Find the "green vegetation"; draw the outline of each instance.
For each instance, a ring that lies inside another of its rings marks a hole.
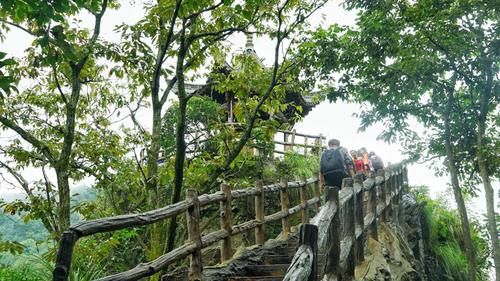
[[[310,28],[309,20],[328,0],[181,0],[132,1],[142,15],[139,20],[106,27],[110,10],[118,9],[123,0],[88,0],[30,1],[2,0],[0,6],[0,40],[17,43],[10,30],[25,33],[29,46],[19,59],[0,51],[0,133],[14,136],[0,140],[0,180],[21,190],[25,199],[1,202],[0,227],[0,251],[10,253],[1,256],[2,277],[31,279],[29,263],[33,263],[33,275],[44,276],[42,271],[52,266],[58,241],[70,224],[82,219],[92,219],[148,211],[180,202],[188,188],[203,193],[217,192],[222,181],[238,188],[253,186],[258,179],[270,183],[284,178],[299,179],[317,174],[318,158],[289,152],[280,160],[273,159],[273,136],[278,129],[291,128],[303,109],[288,99],[290,93],[307,94],[318,88],[331,100],[342,99],[366,103],[359,112],[363,129],[380,121],[386,125],[380,137],[389,142],[402,142],[411,161],[439,159],[438,170],[449,173],[461,220],[431,200],[429,206],[430,244],[449,278],[464,279],[457,269],[469,268],[469,281],[482,277],[487,258],[482,254],[490,252],[500,281],[500,244],[498,240],[492,180],[498,179],[498,100],[499,40],[498,1],[450,0],[346,1],[345,7],[358,13],[355,27]],[[82,239],[75,249],[71,278],[85,279],[127,269],[146,260],[152,260],[183,244],[186,237],[185,216],[174,217],[145,227],[102,234]],[[463,194],[474,194],[477,184],[484,184],[491,252],[478,236],[478,224],[469,222]],[[251,49],[234,54],[231,40],[236,33],[255,36],[268,41],[273,54],[271,61],[264,63]],[[234,218],[247,221],[254,215],[249,200],[235,200]],[[218,229],[218,208],[203,209],[203,231]],[[89,194],[72,195],[69,187],[89,177],[95,181]],[[416,120],[431,133],[419,136],[407,121]],[[205,86],[193,93],[188,82],[207,81]],[[239,245],[251,244],[252,235],[242,235]],[[271,225],[265,229],[271,237],[280,228]],[[278,210],[277,200],[270,200],[269,212]],[[111,29],[115,36],[101,36]],[[43,256],[36,261],[31,259],[34,254]],[[291,201],[299,199],[291,191]]]
[[[431,254],[437,258],[438,262],[438,266],[433,274],[437,274],[443,281],[448,280],[464,281],[468,279],[466,268],[467,268],[467,262],[463,240],[463,233],[461,228],[459,215],[457,211],[452,209],[441,199],[431,199],[427,193],[429,188],[420,186],[418,187],[412,187],[412,191],[416,196],[417,202],[423,205],[424,231],[424,237]],[[476,220],[471,219],[471,232],[478,263],[475,276],[477,280],[488,280],[488,271],[490,267],[488,238],[485,234],[485,226]]]

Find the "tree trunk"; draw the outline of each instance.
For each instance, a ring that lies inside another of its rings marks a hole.
[[[70,215],[71,211],[70,206],[70,192],[68,172],[67,169],[60,170],[56,168],[57,183],[59,199],[59,206],[57,216],[58,223],[57,228],[59,231],[58,236],[61,237],[62,233],[69,228],[70,224]]]
[[[450,127],[450,115],[452,107],[452,94],[450,93],[448,97],[446,109],[444,114],[445,138],[446,157],[448,164],[451,182],[455,200],[456,201],[460,217],[462,228],[464,235],[464,243],[468,266],[468,277],[469,281],[475,281],[476,267],[476,256],[474,246],[472,241],[469,222],[466,208],[460,187],[459,182],[455,156],[452,145]]]
[[[174,190],[171,203],[173,204],[179,202],[183,185],[184,170],[185,154],[186,147],[185,140],[184,136],[186,127],[186,114],[187,102],[184,98],[180,98],[179,104],[179,108],[178,121],[176,129],[176,146],[175,167]],[[177,227],[177,217],[173,216],[171,220],[168,234],[168,238],[167,243],[166,252],[172,251],[175,246],[175,242]],[[180,82],[183,79],[179,79]]]
[[[171,203],[172,204],[179,202],[183,185],[185,154],[186,146],[185,140],[186,122],[186,117],[187,105],[189,98],[186,94],[184,80],[184,61],[188,46],[185,39],[185,29],[183,28],[180,37],[180,44],[176,67],[177,87],[178,89],[177,94],[179,101],[179,107],[178,118],[176,126],[176,148],[174,172],[174,190]],[[177,227],[177,217],[173,216],[170,222],[170,226],[168,232],[168,238],[165,252],[169,252],[173,250],[175,246],[175,242]]]
[[[70,189],[69,182],[71,157],[74,140],[76,120],[76,114],[81,88],[81,83],[80,79],[81,67],[76,66],[72,66],[72,87],[71,96],[66,105],[66,117],[64,135],[63,144],[59,158],[56,162],[55,165],[58,187],[59,200],[58,221],[59,236],[66,230],[69,228],[71,211],[70,204]]]
[[[487,158],[485,154],[486,146],[484,142],[484,138],[486,129],[487,115],[488,115],[490,94],[492,90],[493,71],[491,61],[486,67],[488,70],[486,82],[483,93],[481,91],[480,108],[478,121],[477,142],[477,158],[480,175],[484,185],[487,212],[488,228],[492,246],[492,255],[494,262],[496,280],[500,280],[500,248],[498,236],[495,212],[494,193],[489,175],[487,163]]]

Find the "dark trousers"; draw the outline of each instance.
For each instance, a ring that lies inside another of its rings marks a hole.
[[[326,186],[335,186],[339,188],[340,190],[342,187],[342,183],[343,179],[348,177],[348,175],[342,171],[343,172],[339,172],[335,171],[333,172],[327,173],[324,175],[325,183]]]

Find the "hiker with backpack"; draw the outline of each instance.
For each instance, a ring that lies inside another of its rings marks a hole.
[[[384,169],[384,165],[382,159],[381,160],[380,156],[376,155],[375,152],[371,151],[369,154],[369,158],[371,167],[374,172],[375,172],[379,170]]]
[[[320,166],[320,185],[335,186],[342,188],[342,179],[349,177],[349,168],[355,166],[349,154],[345,148],[340,147],[340,141],[336,139],[331,139],[328,143],[328,147],[323,153],[321,157]]]

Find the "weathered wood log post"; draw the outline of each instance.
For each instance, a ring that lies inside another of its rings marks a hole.
[[[63,233],[60,243],[60,245],[56,260],[56,264],[55,268],[53,272],[53,281],[67,281],[70,269],[72,257],[73,250],[75,244],[78,239],[78,236],[76,232],[72,230],[68,230]]]
[[[202,254],[201,256],[202,243],[199,224],[200,220],[200,204],[199,204],[197,191],[193,189],[188,189],[186,192],[186,199],[192,202],[193,206],[189,207],[186,213],[187,218],[188,234],[188,241],[196,244],[196,249],[190,256],[189,279],[191,281],[195,281],[202,280],[202,272],[203,268],[202,263]]]
[[[256,184],[256,188],[258,192],[259,193],[255,195],[255,216],[256,220],[260,223],[255,229],[255,240],[257,245],[263,245],[265,242],[265,225],[264,220],[265,216],[264,201],[264,195],[263,185],[262,181],[257,181]]]
[[[291,149],[293,152],[295,144],[296,130],[294,129],[292,130],[291,141]]]
[[[299,188],[299,191],[300,203],[304,208],[301,212],[301,220],[303,224],[305,224],[309,223],[308,209],[307,200],[307,178],[305,177],[303,177],[304,184]]]
[[[382,206],[383,210],[380,215],[380,221],[383,222],[387,222],[387,219],[385,211],[386,211],[387,194],[387,190],[385,187],[385,175],[384,170],[378,170],[376,173],[375,184],[376,182],[376,188],[378,191],[378,200],[381,202],[377,203]]]
[[[368,216],[371,222],[369,222],[368,233],[371,238],[378,240],[377,221],[377,191],[375,187],[375,175],[372,173],[368,179],[364,182],[365,186],[363,187],[367,190],[368,194]]]
[[[299,239],[299,247],[288,269],[283,281],[315,281],[317,273],[317,251],[318,229],[317,225],[309,224],[303,224],[300,226]]]
[[[340,273],[339,269],[340,257],[340,213],[339,192],[339,188],[335,187],[325,186],[325,202],[332,201],[335,207],[334,213],[328,232],[327,247],[326,251],[327,259],[324,272],[326,276],[332,277],[336,277],[339,281]]]
[[[283,238],[287,238],[289,233],[290,233],[290,226],[288,217],[289,215],[289,204],[288,187],[288,183],[287,179],[282,179],[280,183],[281,188],[280,189],[281,213],[282,212],[283,213],[282,224],[282,236]]]
[[[229,185],[222,183],[220,186],[221,191],[224,193],[225,198],[226,199],[220,202],[220,215],[221,229],[226,231],[230,234],[228,237],[222,240],[221,247],[221,262],[227,261],[227,260],[231,259],[233,254],[232,249],[231,235],[232,231],[232,200],[231,189]]]
[[[345,261],[345,265],[344,278],[341,280],[354,280],[356,261],[357,246],[356,242],[355,225],[356,201],[352,178],[344,178],[342,185],[342,190],[346,190],[347,192],[351,193],[350,199],[346,202],[345,209],[342,215],[347,216],[342,220],[347,224],[343,227],[347,228],[345,234],[347,239],[348,236],[351,242],[349,251]]]
[[[355,222],[356,244],[356,263],[358,264],[364,261],[364,247],[366,236],[364,230],[364,217],[363,204],[364,200],[363,185],[363,177],[360,173],[354,176],[354,182],[353,187],[355,194]]]
[[[321,194],[320,185],[319,176],[318,179],[314,182],[313,187],[314,197],[321,199]],[[318,213],[320,206],[321,208],[321,201],[317,201],[319,202],[315,204],[315,208]]]

